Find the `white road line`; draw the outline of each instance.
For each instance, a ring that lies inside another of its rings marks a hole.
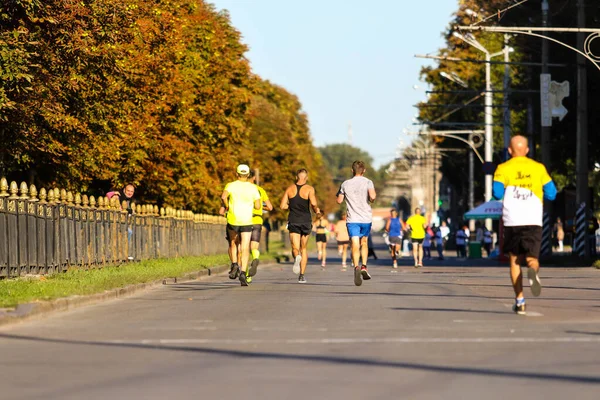
[[[215,327],[144,327],[140,329],[143,331],[174,331],[183,330],[204,331],[214,331],[218,329]]]
[[[590,337],[576,337],[570,336],[566,337],[534,338],[520,337],[462,338],[425,338],[403,337],[375,338],[320,338],[308,339],[304,338],[294,339],[276,339],[272,340],[264,339],[146,339],[134,341],[122,341],[120,340],[108,341],[108,343],[122,344],[173,344],[177,345],[188,344],[241,344],[245,345],[254,344],[357,344],[361,343],[386,344],[433,344],[437,343],[442,344],[513,343],[600,343],[600,337],[588,336]]]

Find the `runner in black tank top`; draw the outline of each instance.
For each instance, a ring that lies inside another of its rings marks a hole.
[[[311,224],[310,202],[308,198],[306,199],[302,198],[300,195],[301,188],[306,185],[301,185],[295,184],[297,191],[296,196],[289,199],[289,213],[288,222],[291,224]]]
[[[288,227],[294,261],[293,272],[299,275],[298,283],[306,283],[304,275],[308,259],[307,244],[309,236],[312,230],[312,220],[310,208],[320,217],[320,211],[317,204],[314,188],[306,184],[308,175],[306,169],[297,170],[297,180],[295,184],[289,186],[285,192],[281,202],[281,210],[289,210],[288,223]],[[306,198],[302,197],[303,194]]]

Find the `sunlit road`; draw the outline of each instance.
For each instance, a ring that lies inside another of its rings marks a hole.
[[[505,266],[469,266],[475,263],[450,261],[416,270],[406,260],[398,270],[392,270],[384,250],[377,251],[381,259],[370,264],[373,279],[356,288],[351,271],[341,272],[337,253],[332,250],[325,271],[312,258],[305,285],[298,284],[289,264],[262,268],[250,288],[243,288],[223,275],[202,281],[164,286],[131,298],[118,300],[0,329],[0,399],[233,399],[502,399],[513,398],[548,399],[598,399],[600,391],[600,270],[548,268],[541,272],[544,286],[541,298],[527,297],[529,315],[522,318],[511,313],[512,295]]]

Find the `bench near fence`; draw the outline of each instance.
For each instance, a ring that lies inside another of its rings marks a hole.
[[[187,256],[200,256],[227,252],[227,243],[224,239],[225,219],[221,217],[194,213],[189,211],[151,205],[134,205],[135,214],[130,215],[118,203],[117,197],[112,198],[88,196],[57,189],[42,189],[38,192],[34,185],[28,187],[24,181],[18,188],[16,181],[9,185],[3,177],[0,181],[0,278],[16,277],[28,274],[48,274],[64,271],[69,268],[94,268],[130,260],[141,260]]]

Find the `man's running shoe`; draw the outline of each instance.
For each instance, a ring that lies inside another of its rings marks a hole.
[[[303,284],[307,282],[303,274],[300,274],[298,279],[298,283]]]
[[[370,280],[371,278],[370,274],[369,274],[366,266],[364,265],[362,265],[360,270],[362,277],[363,280]]]
[[[520,304],[515,303],[512,308],[515,313],[519,315],[526,315],[526,306],[524,302]]]
[[[356,267],[354,269],[354,282],[356,286],[361,286],[362,284],[362,278],[360,268]]]
[[[326,267],[326,262],[324,261],[322,261],[321,267],[324,268]]]
[[[302,259],[301,255],[297,255],[295,258],[295,261],[293,267],[293,273],[295,274],[299,274],[300,272],[300,264]]]
[[[246,278],[247,283],[249,284],[251,283],[253,278],[251,276],[247,275]]]
[[[397,262],[394,262],[393,264],[393,268],[396,269],[398,268]]]
[[[241,271],[239,275],[239,280],[241,284],[241,286],[248,286],[248,282],[247,280],[246,273],[242,271]]]
[[[342,263],[342,270],[346,270],[347,268],[347,264],[346,263]]]
[[[232,279],[236,279],[238,276],[240,269],[238,264],[237,263],[233,263],[232,262],[231,267],[229,274],[229,278]]]
[[[257,272],[257,268],[259,264],[259,260],[260,259],[256,258],[252,260],[251,265],[248,272],[247,276],[250,277],[251,277],[255,276]]]
[[[536,297],[540,296],[542,288],[538,273],[532,267],[528,268],[528,278],[532,295]]]

